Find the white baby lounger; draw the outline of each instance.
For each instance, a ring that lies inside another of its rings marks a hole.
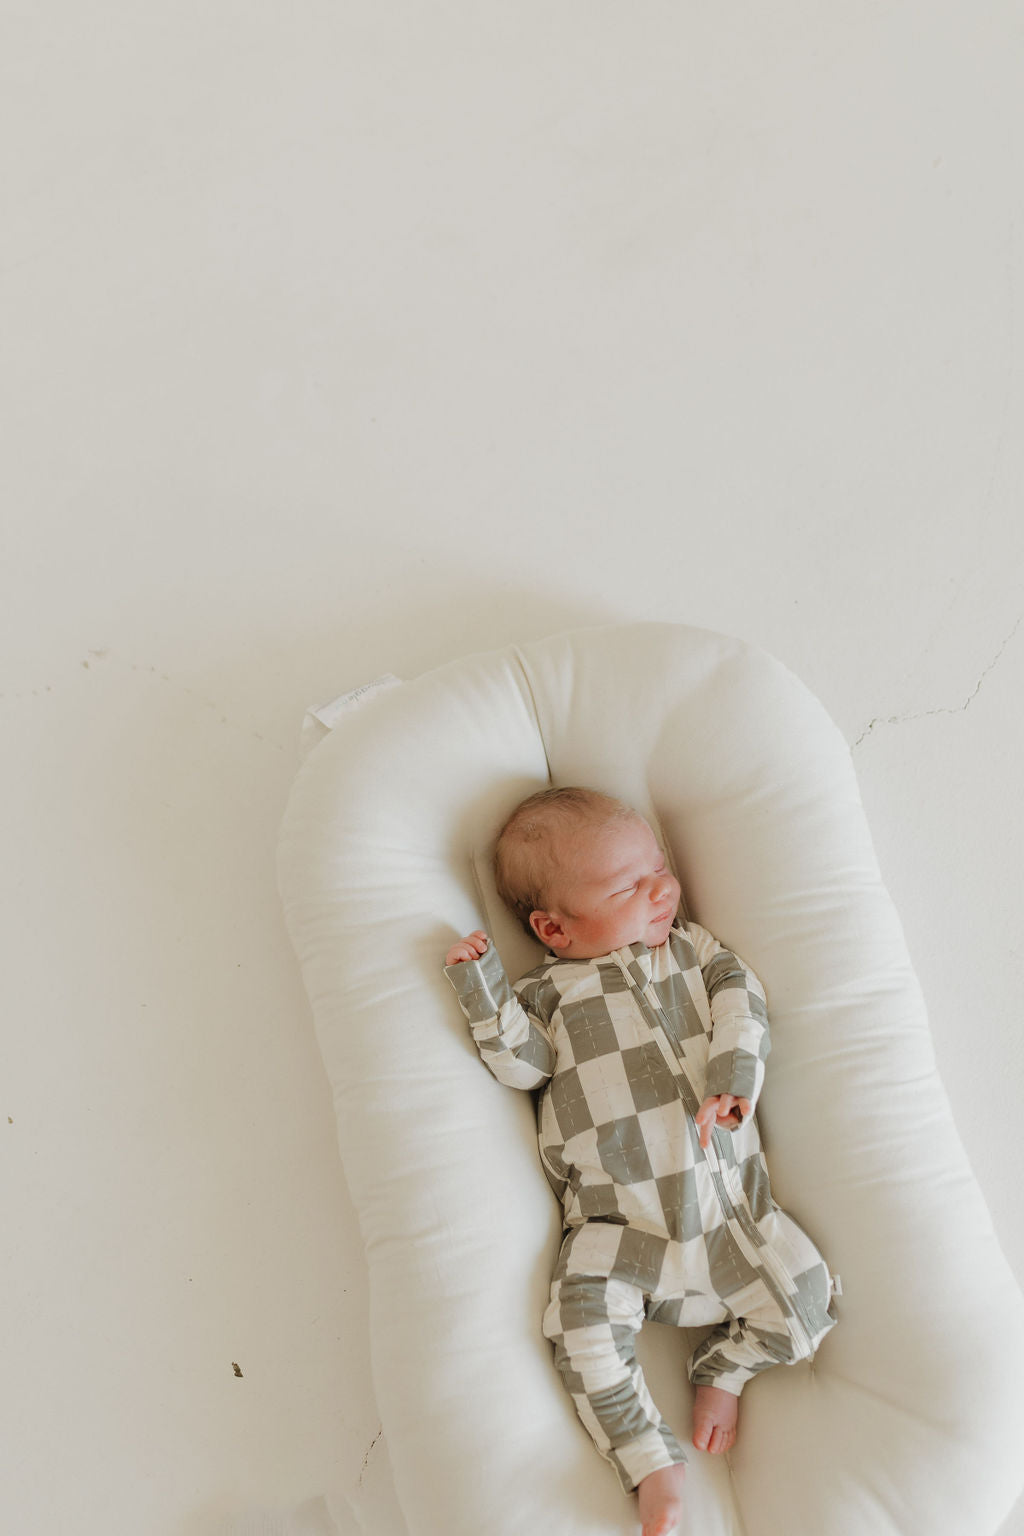
[[[531,1097],[499,1086],[482,1065],[441,965],[454,936],[486,926],[513,977],[541,957],[494,895],[489,850],[502,819],[523,796],[548,783],[593,785],[635,804],[665,841],[681,880],[688,913],[747,960],[767,989],[773,1044],[759,1116],[775,1197],[811,1235],[843,1283],[838,1322],[812,1363],[770,1370],[751,1383],[741,1399],[740,1442],[728,1462],[688,1449],[689,1529],[714,1536],[993,1536],[1024,1483],[1020,1396],[1024,1367],[1024,1302],[1001,1253],[937,1078],[925,1011],[896,915],[881,883],[846,745],[816,700],[776,661],[729,638],[681,626],[642,624],[584,631],[462,660],[368,698],[307,756],[290,799],[280,842],[280,888],[335,1100],[342,1159],[362,1230],[370,1273],[374,1384],[408,1536],[626,1536],[637,1529],[635,1508],[578,1423],[541,1332],[561,1214],[540,1167]],[[654,1397],[684,1443],[689,1441],[690,1391],[683,1366],[694,1339],[649,1322],[639,1350]]]

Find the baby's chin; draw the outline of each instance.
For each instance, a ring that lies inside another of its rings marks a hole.
[[[657,947],[666,942],[670,932],[675,922],[675,915],[674,913],[656,923],[650,925],[642,939],[650,948]]]

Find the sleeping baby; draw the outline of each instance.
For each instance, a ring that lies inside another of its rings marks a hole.
[[[812,1241],[773,1201],[754,1116],[770,1046],[765,996],[759,981],[740,959],[679,912],[681,891],[648,824],[630,807],[597,791],[563,787],[534,794],[514,811],[499,835],[494,861],[499,895],[549,953],[512,988],[486,933],[475,931],[450,949],[445,966],[487,1068],[505,1085],[538,1091],[539,1144],[544,1169],[563,1205],[565,1233],[542,1326],[583,1423],[627,1491],[637,1489],[643,1536],[668,1536],[681,1521],[685,1453],[650,1397],[633,1345],[644,1319],[711,1330],[687,1362],[694,1389],[693,1445],[713,1454],[729,1451],[736,1439],[739,1395],[747,1381],[772,1365],[810,1358],[835,1321],[830,1273]]]

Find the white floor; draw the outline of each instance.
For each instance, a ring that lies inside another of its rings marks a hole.
[[[305,0],[305,4],[13,1],[0,14],[4,181],[0,242],[4,872],[1,1524],[5,1530],[90,1536],[309,1536],[353,1530],[347,1495],[382,1536],[398,1536],[369,1384],[362,1260],[335,1151],[332,1111],[275,893],[274,847],[304,709],[386,670],[408,677],[456,655],[588,624],[651,616],[725,629],[774,651],[820,695],[850,741],[882,862],[932,1011],[936,1048],[960,1128],[1010,1260],[1024,1282],[1021,777],[1024,742],[1024,255],[1020,20],[1018,3],[646,5]]]

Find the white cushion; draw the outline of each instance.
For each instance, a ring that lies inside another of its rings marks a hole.
[[[334,1094],[341,1154],[365,1244],[371,1283],[373,1381],[409,1536],[622,1536],[636,1529],[635,1500],[626,1497],[578,1423],[540,1330],[561,1215],[539,1167],[531,1096],[500,1087],[481,1064],[441,964],[453,936],[485,925],[514,977],[541,957],[494,896],[489,849],[502,819],[525,794],[550,782],[591,784],[632,802],[668,842],[690,914],[748,961],[767,987],[774,1042],[759,1116],[776,1198],[806,1227],[844,1283],[838,1322],[812,1364],[768,1371],[745,1390],[732,1465],[690,1449],[688,1528],[708,1536],[990,1536],[1024,1484],[1020,1397],[1024,1365],[1024,1303],[1000,1250],[937,1077],[925,1010],[896,913],[881,882],[846,745],[816,699],[773,658],[720,635],[680,626],[639,624],[584,631],[458,661],[401,685],[375,691],[311,751],[297,777],[281,834],[281,894]],[[656,1400],[686,1443],[691,1395],[682,1367],[692,1338],[648,1324],[640,1351]]]

